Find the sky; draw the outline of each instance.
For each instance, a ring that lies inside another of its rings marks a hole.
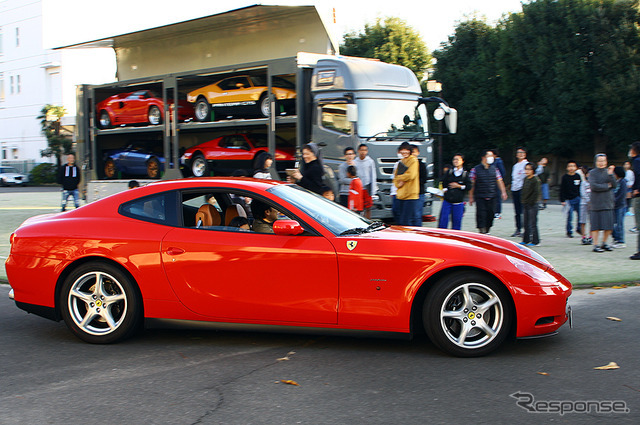
[[[45,22],[45,47],[56,47],[98,39],[196,18],[256,4],[299,5],[316,5],[321,13],[331,18],[334,7],[336,22],[335,27],[341,42],[343,33],[352,31],[361,32],[366,23],[375,23],[377,18],[394,17],[401,18],[420,33],[430,51],[435,50],[453,34],[456,23],[472,16],[485,17],[489,23],[495,23],[504,13],[521,12],[521,0],[312,0],[249,1],[237,0],[224,1],[218,0],[110,0],[105,3],[82,0],[44,0],[45,16],[49,17]],[[59,26],[59,22],[68,22],[69,16],[74,18],[74,25]],[[101,5],[95,9],[91,5]]]

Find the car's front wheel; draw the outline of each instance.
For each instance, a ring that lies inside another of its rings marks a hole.
[[[211,107],[207,99],[203,97],[199,97],[196,102],[194,108],[194,112],[195,120],[201,122],[205,122],[211,120]]]
[[[105,129],[107,129],[111,127],[111,120],[108,112],[104,110],[101,110],[99,114],[98,124],[100,128]]]
[[[258,103],[259,111],[260,116],[265,117],[269,117],[270,113],[270,108],[269,97],[267,93],[263,93],[260,98]]]
[[[209,173],[208,166],[207,162],[205,158],[202,154],[196,154],[193,158],[191,165],[191,169],[193,177],[206,177]]]
[[[162,123],[162,114],[161,109],[154,105],[149,108],[148,113],[148,123],[152,125],[158,125]]]
[[[456,356],[465,357],[472,357],[485,355],[494,350],[504,341],[510,331],[513,315],[508,291],[502,284],[481,273],[473,272],[459,272],[448,276],[437,282],[426,298],[423,309],[423,319],[425,328],[432,342],[444,351]]]
[[[160,163],[158,159],[154,157],[153,157],[148,160],[146,165],[147,171],[147,176],[152,179],[155,179],[160,177]]]
[[[82,340],[91,343],[112,343],[131,336],[140,326],[142,322],[142,302],[134,282],[126,274],[116,267],[102,262],[91,262],[83,265],[72,272],[65,280],[60,294],[59,303],[64,321],[73,333]]]

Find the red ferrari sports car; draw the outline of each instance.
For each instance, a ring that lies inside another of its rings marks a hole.
[[[213,170],[216,175],[231,175],[235,170],[240,169],[247,171],[247,175],[252,175],[254,162],[258,154],[267,150],[268,143],[266,134],[258,133],[250,134],[233,134],[219,137],[192,147],[186,150],[181,158],[181,168],[184,176],[205,177]],[[295,164],[295,147],[289,145],[283,138],[276,136],[276,142],[277,148],[275,153],[276,169],[283,174],[286,168],[293,168]]]
[[[105,129],[114,125],[135,124],[144,124],[157,125],[162,123],[163,119],[164,104],[162,99],[156,97],[150,90],[141,90],[133,92],[122,93],[111,96],[96,105],[98,127]],[[193,106],[184,100],[178,101],[178,117],[179,121],[184,121],[193,118],[194,114]],[[173,104],[173,99],[168,101]]]
[[[132,335],[142,325],[182,324],[192,320],[215,328],[280,329],[295,327],[300,332],[384,332],[408,337],[424,328],[435,345],[456,356],[480,356],[495,350],[508,336],[529,337],[555,333],[571,316],[568,301],[572,285],[531,249],[497,237],[453,230],[394,226],[368,220],[297,186],[273,181],[244,178],[207,178],[159,182],[117,194],[67,212],[30,218],[11,235],[11,249],[6,265],[12,296],[20,309],[58,321],[62,319],[76,336],[89,343],[111,343]],[[251,223],[249,230],[234,226],[240,221]],[[253,215],[245,211],[248,204]]]

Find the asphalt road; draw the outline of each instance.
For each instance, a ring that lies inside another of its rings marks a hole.
[[[485,358],[461,359],[444,355],[423,338],[413,341],[317,336],[183,330],[150,330],[124,343],[104,346],[85,344],[71,335],[64,325],[19,311],[8,297],[9,286],[0,286],[0,424],[299,424],[549,423],[640,423],[640,342],[638,334],[640,287],[576,290],[570,300],[574,310],[574,330],[564,326],[557,337],[511,342],[495,353]],[[516,403],[525,403],[533,397],[528,407],[549,411],[549,401],[563,401],[564,408],[584,409],[584,401],[617,402],[627,413],[531,413]],[[593,370],[614,361],[621,367],[616,370]],[[292,380],[300,385],[285,384],[280,380]],[[622,321],[607,320],[607,316],[619,317]],[[518,399],[509,395],[521,393]]]

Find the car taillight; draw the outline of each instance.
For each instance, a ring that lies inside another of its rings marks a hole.
[[[12,245],[14,241],[15,235],[15,233],[12,233],[10,236],[10,245]]]

